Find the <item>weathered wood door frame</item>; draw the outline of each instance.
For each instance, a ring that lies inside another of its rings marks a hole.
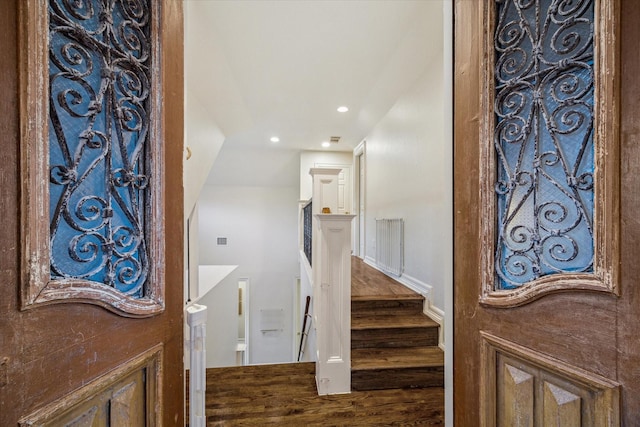
[[[640,56],[638,52],[640,3],[624,1],[594,2],[607,8],[597,14],[599,18],[612,17],[610,53],[617,57],[617,65],[605,72],[617,74],[611,82],[621,87],[610,99],[610,113],[619,102],[619,114],[612,115],[606,125],[613,126],[604,147],[606,159],[610,150],[621,153],[613,158],[618,170],[611,178],[620,182],[610,186],[603,195],[613,199],[611,219],[619,229],[619,242],[614,232],[605,244],[620,257],[612,266],[620,269],[605,289],[559,289],[532,302],[523,301],[519,307],[509,308],[491,306],[490,301],[481,304],[483,268],[481,256],[490,237],[482,234],[480,217],[483,196],[479,178],[482,169],[480,144],[493,144],[480,138],[485,115],[482,105],[485,81],[482,72],[488,59],[483,53],[484,4],[492,0],[456,0],[454,7],[454,233],[454,314],[455,318],[454,345],[454,424],[462,426],[491,425],[496,413],[516,416],[505,411],[505,399],[487,392],[506,377],[496,369],[506,366],[518,381],[509,384],[513,391],[529,381],[533,386],[542,380],[536,374],[550,370],[559,372],[560,383],[579,377],[584,390],[593,387],[600,402],[598,408],[607,408],[601,425],[636,425],[640,411],[640,383],[636,370],[640,363],[640,345],[633,335],[640,327],[640,294],[637,290],[640,267],[636,256],[640,233],[637,218],[640,211],[640,151],[638,141],[640,130],[640,87],[637,77],[640,73]],[[583,426],[593,419],[583,418]],[[620,398],[619,414],[615,401]],[[545,390],[553,395],[555,388]]]
[[[133,319],[120,316],[97,306],[73,301],[21,310],[21,290],[23,273],[29,266],[20,263],[20,244],[27,236],[21,235],[21,204],[25,195],[21,194],[20,143],[20,101],[25,94],[20,92],[20,61],[26,53],[19,49],[20,8],[28,2],[21,0],[0,1],[0,50],[3,56],[0,66],[0,137],[3,141],[0,165],[0,180],[3,190],[0,212],[4,221],[0,231],[0,374],[0,425],[15,426],[21,421],[39,420],[56,423],[56,417],[76,403],[88,402],[95,392],[108,393],[132,375],[140,375],[149,392],[158,389],[158,400],[144,404],[152,411],[147,425],[184,425],[183,342],[183,192],[182,185],[183,131],[183,34],[182,1],[162,1],[160,22],[162,38],[161,52],[162,94],[161,118],[166,156],[164,196],[166,200],[164,246],[171,249],[164,264],[165,306],[162,313],[143,319]],[[111,396],[113,403],[126,402],[126,395]],[[127,409],[121,406],[119,414],[128,417]],[[133,389],[122,389],[125,394]]]

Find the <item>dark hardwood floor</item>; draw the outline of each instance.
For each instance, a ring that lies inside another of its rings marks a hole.
[[[422,314],[423,297],[352,256],[352,329],[352,339],[355,347],[352,351],[353,369],[361,371],[351,383],[362,383],[361,390],[342,395],[318,396],[314,376],[316,366],[312,363],[279,364],[207,369],[206,403],[207,426],[401,426],[444,426],[444,390],[442,386],[442,352],[437,346],[437,324]],[[420,327],[419,339],[397,329],[399,321],[402,327],[414,330]],[[373,345],[380,336],[385,337],[383,346]],[[360,336],[360,332],[374,329],[377,333]],[[416,387],[417,384],[430,384],[435,386]],[[365,389],[394,387],[398,388],[374,390]]]
[[[419,295],[391,278],[383,273],[368,265],[358,257],[352,256],[351,261],[352,282],[351,286],[352,296],[352,301],[357,301],[363,299],[369,300],[373,298],[387,299],[392,298],[397,300],[408,299],[412,299]]]
[[[300,426],[444,426],[444,391],[442,387],[409,389],[398,389],[355,392],[342,395],[318,396],[315,384],[313,363],[298,363],[294,364],[268,365],[207,369],[207,399],[206,404],[207,426],[265,426],[269,425]]]

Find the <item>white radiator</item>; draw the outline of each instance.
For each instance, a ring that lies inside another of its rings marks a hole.
[[[403,219],[376,219],[376,263],[379,269],[387,273],[393,274],[398,277],[402,275],[404,266],[404,224]]]
[[[207,307],[198,304],[194,304],[186,309],[190,337],[189,342],[190,365],[189,380],[189,426],[196,427],[205,427],[206,423],[205,409],[206,377],[206,350],[205,346],[207,311]]]

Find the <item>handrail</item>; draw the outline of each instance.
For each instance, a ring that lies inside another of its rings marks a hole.
[[[306,299],[305,310],[301,332],[299,350],[297,359],[298,363],[304,353],[303,349],[306,341],[306,337],[308,336],[307,325],[307,321],[310,316],[309,312],[311,296],[307,296]],[[308,322],[309,326],[311,325],[311,322]]]

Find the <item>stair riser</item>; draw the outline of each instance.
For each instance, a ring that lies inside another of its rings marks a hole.
[[[380,301],[352,301],[351,308],[352,317],[366,317],[378,315],[421,315],[423,312],[423,300],[417,300],[401,301],[395,300],[384,300]]]
[[[360,371],[353,371],[351,376],[352,386],[352,390],[359,391],[404,388],[444,387],[444,367],[433,367],[431,368],[419,368],[391,369]]]
[[[438,346],[438,327],[428,327],[426,328],[421,327],[417,328],[403,328],[351,330],[351,348],[373,348],[378,347],[383,348],[396,347],[400,348],[403,347]]]

